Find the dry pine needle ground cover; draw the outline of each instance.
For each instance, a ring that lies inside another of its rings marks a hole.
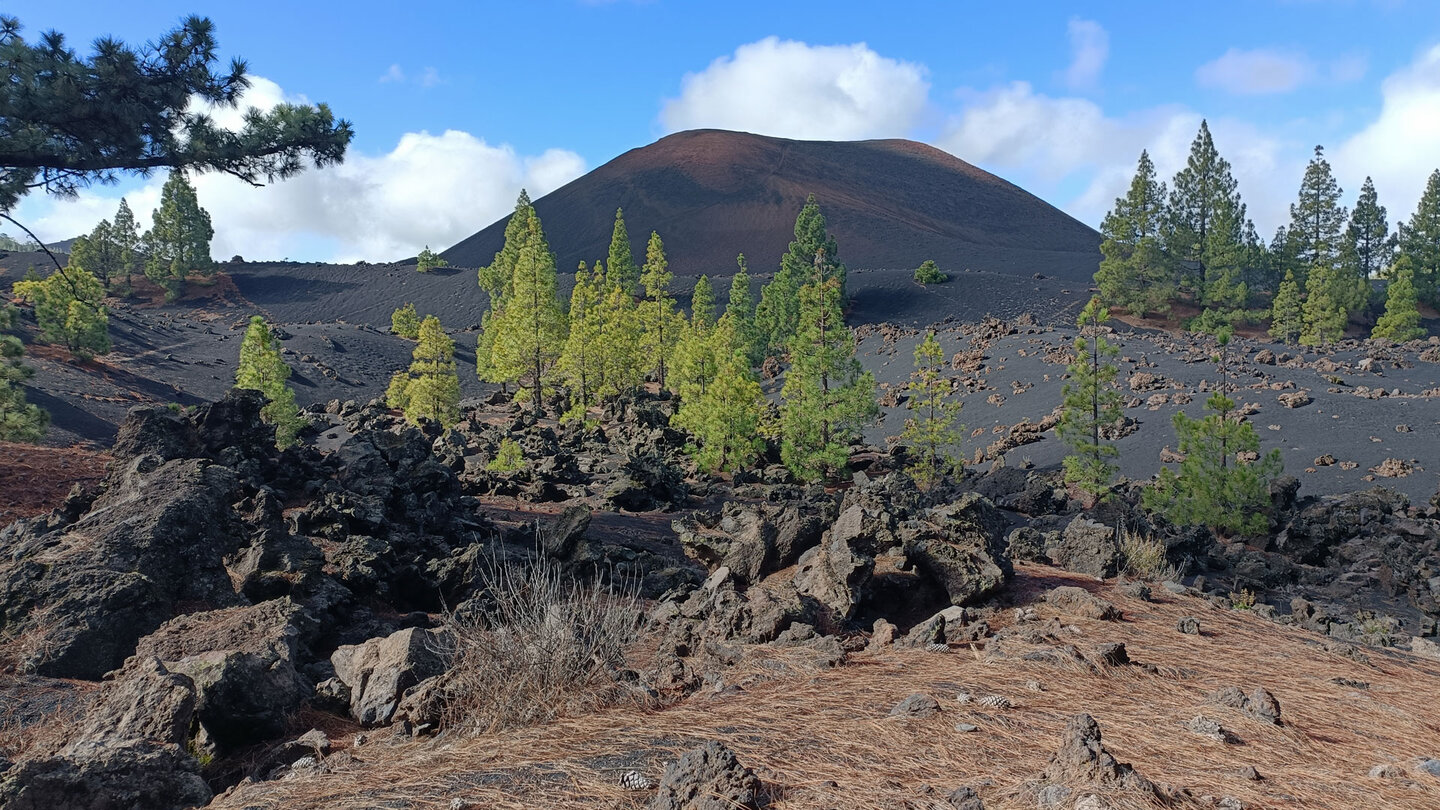
[[[1035,604],[1042,620],[1055,616],[1076,629],[1070,642],[1080,647],[1122,641],[1134,662],[1158,665],[1156,673],[1135,665],[1091,672],[1034,662],[984,662],[979,650],[953,649],[949,654],[903,649],[858,653],[839,669],[813,670],[796,650],[757,649],[724,679],[744,688],[720,695],[706,690],[662,711],[619,709],[508,734],[387,744],[383,739],[350,750],[353,761],[330,773],[238,787],[213,805],[222,808],[448,808],[457,797],[472,808],[642,807],[652,794],[622,789],[619,774],[632,768],[658,781],[667,761],[708,738],[724,742],[767,783],[774,808],[945,808],[944,797],[958,785],[975,786],[989,808],[1035,808],[1034,786],[1071,715],[1086,711],[1098,720],[1108,751],[1153,782],[1189,789],[1194,796],[1236,797],[1248,808],[1440,808],[1440,780],[1414,769],[1417,759],[1440,755],[1440,663],[1370,648],[1352,656],[1312,634],[1274,624],[1257,616],[1157,590],[1154,603],[1126,597],[1111,587],[1043,567],[1021,566],[1013,594],[1035,594],[1057,584],[1080,584],[1115,602],[1124,612],[1123,622],[1107,622],[1063,616],[1042,601]],[[1283,726],[1269,725],[1207,702],[1207,695],[1225,686],[1269,689],[1281,704]],[[886,716],[892,706],[915,691],[930,694],[941,703],[941,714],[922,720]],[[1190,733],[1182,724],[1201,713],[1220,722],[1238,739],[1227,744]],[[959,691],[1005,696],[1015,705],[999,710],[956,702]],[[1105,794],[1106,807],[1148,807],[1136,794]],[[1198,617],[1203,633],[1185,636],[1174,628],[1181,616]],[[1368,771],[1380,764],[1395,765],[1404,778],[1372,779]],[[1238,772],[1246,765],[1259,770],[1261,781],[1246,780]],[[955,723],[978,725],[978,732],[960,733]]]

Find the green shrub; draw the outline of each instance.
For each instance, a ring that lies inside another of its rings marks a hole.
[[[505,473],[517,471],[524,467],[524,455],[518,443],[513,438],[507,437],[501,441],[495,457],[487,464],[487,470],[499,473]]]
[[[392,314],[392,333],[410,340],[418,340],[421,321],[413,303],[407,303],[402,307],[396,309]]]
[[[933,260],[925,260],[914,272],[914,281],[923,285],[930,284],[938,284],[948,281],[948,276],[940,271]]]

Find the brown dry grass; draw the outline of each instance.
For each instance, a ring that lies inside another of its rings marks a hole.
[[[0,528],[17,519],[45,513],[59,506],[75,483],[99,481],[103,476],[109,455],[76,447],[60,448],[0,441]]]
[[[1270,623],[1247,612],[1221,610],[1199,599],[1161,594],[1157,604],[1128,599],[1106,586],[1099,590],[1125,610],[1124,622],[1079,621],[1076,645],[1123,641],[1136,661],[1161,665],[1158,676],[1132,666],[1094,674],[1029,662],[984,663],[978,653],[962,650],[946,655],[899,649],[857,655],[840,669],[816,671],[798,663],[798,651],[761,648],[725,678],[744,691],[723,695],[699,694],[672,708],[646,713],[619,710],[560,720],[544,727],[473,738],[368,745],[353,751],[359,761],[318,777],[245,786],[216,801],[219,808],[445,808],[454,797],[488,808],[575,807],[641,807],[650,794],[625,792],[617,785],[618,772],[633,767],[657,780],[667,760],[704,739],[721,739],[774,790],[775,809],[930,807],[958,784],[975,785],[990,808],[1034,808],[1027,785],[1044,767],[1069,716],[1084,710],[1098,719],[1109,750],[1149,779],[1201,795],[1235,796],[1249,807],[1404,808],[1440,807],[1440,781],[1413,771],[1415,758],[1440,754],[1440,724],[1431,711],[1440,701],[1440,663],[1369,649],[1369,664],[1326,650],[1314,635]],[[1281,701],[1284,727],[1267,726],[1206,702],[1206,694],[1228,685],[1268,688]],[[942,715],[920,722],[886,717],[894,703],[919,690],[941,699]],[[1200,712],[1217,719],[1241,739],[1229,746],[1191,734],[1180,725]],[[1095,585],[1045,567],[1021,566],[1020,593],[1063,582]],[[974,709],[952,699],[959,689],[1011,698],[1010,710]],[[1413,782],[1371,780],[1370,767],[1391,762],[1410,772]],[[1185,614],[1200,618],[1202,635],[1181,635],[1173,626]],[[1257,767],[1264,781],[1245,782],[1235,772],[1245,764]],[[1108,796],[1115,807],[1146,807],[1136,796]],[[1368,690],[1338,685],[1332,677],[1367,682]],[[954,732],[955,722],[975,723],[979,733]],[[1026,687],[1033,679],[1045,687],[1039,693]],[[1057,615],[1040,603],[1041,617]]]

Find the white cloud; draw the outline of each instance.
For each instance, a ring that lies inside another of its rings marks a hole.
[[[698,128],[722,128],[797,139],[845,140],[908,135],[927,103],[929,87],[924,66],[881,56],[864,44],[817,46],[772,37],[738,47],[733,55],[718,58],[703,71],[684,76],[680,97],[666,100],[659,117],[667,132]]]
[[[1161,178],[1167,180],[1183,165],[1202,118],[1198,113],[1182,106],[1163,106],[1120,117],[1110,116],[1096,103],[1082,98],[1048,96],[1037,92],[1026,82],[1015,82],[984,93],[970,94],[962,111],[952,118],[936,144],[962,159],[995,171],[1028,190],[1047,198],[1084,222],[1096,225],[1128,185],[1141,150],[1148,150]],[[1252,215],[1260,226],[1272,228],[1282,222],[1291,191],[1290,182],[1276,183],[1276,177],[1288,177],[1293,166],[1284,164],[1290,145],[1243,122],[1226,119],[1209,121],[1220,151],[1231,162]]]
[[[1109,54],[1109,34],[1098,22],[1074,17],[1068,22],[1068,35],[1073,59],[1065,74],[1065,83],[1071,88],[1077,90],[1093,89],[1097,84]]]
[[[1392,224],[1413,212],[1430,174],[1440,166],[1440,44],[1420,54],[1412,64],[1386,78],[1381,86],[1382,104],[1377,118],[1330,153],[1339,180],[1348,192],[1358,191],[1365,175],[1373,176],[1382,204],[1389,208]]]
[[[1255,95],[1284,93],[1295,89],[1311,77],[1315,69],[1307,58],[1300,54],[1270,49],[1243,50],[1232,48],[1222,56],[1196,69],[1196,79],[1200,85],[1239,95]]]
[[[442,83],[442,81],[436,68],[432,67],[426,67],[417,81],[423,87],[432,87]]]
[[[467,132],[448,130],[440,134],[413,132],[403,134],[391,152],[367,155],[352,148],[343,164],[313,171],[258,189],[226,175],[204,174],[193,178],[201,204],[210,212],[216,231],[211,253],[220,260],[238,254],[251,258],[329,259],[341,261],[395,259],[418,252],[422,246],[447,247],[509,213],[522,186],[537,198],[585,172],[585,161],[573,152],[554,148],[533,156],[520,155],[510,144],[493,145]],[[99,219],[113,216],[121,194],[115,189],[91,188],[72,200],[36,198],[24,201],[25,215],[41,238],[51,242],[90,231]],[[124,193],[142,226],[147,228],[165,178],[163,173]],[[268,108],[281,100],[302,101],[286,95],[273,82],[256,77],[241,106]],[[238,125],[240,110],[216,110],[217,121],[228,126]]]
[[[399,64],[391,64],[385,73],[377,80],[381,83],[397,83],[404,82],[406,77],[404,71]]]

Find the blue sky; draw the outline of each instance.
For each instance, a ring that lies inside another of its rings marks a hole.
[[[199,179],[200,198],[216,219],[216,256],[386,259],[460,239],[507,212],[521,184],[538,196],[625,151],[682,128],[712,126],[807,138],[907,137],[927,141],[1008,179],[1094,225],[1125,185],[1141,148],[1149,148],[1164,176],[1178,169],[1201,117],[1208,118],[1263,234],[1281,224],[1314,144],[1325,144],[1349,198],[1370,173],[1393,217],[1409,213],[1428,173],[1440,164],[1440,11],[1431,0],[1261,0],[1203,3],[1108,2],[1103,4],[938,2],[726,2],[551,0],[506,3],[415,0],[402,6],[381,2],[200,4],[9,0],[4,11],[19,17],[31,36],[54,27],[82,48],[104,33],[134,42],[152,39],[192,11],[213,18],[224,58],[244,56],[257,80],[249,101],[262,106],[283,98],[325,101],[358,132],[347,165],[256,192],[216,176]],[[143,213],[158,197],[159,177],[89,191],[73,202],[31,198],[19,210],[45,239],[72,237],[112,213],[122,193]]]

